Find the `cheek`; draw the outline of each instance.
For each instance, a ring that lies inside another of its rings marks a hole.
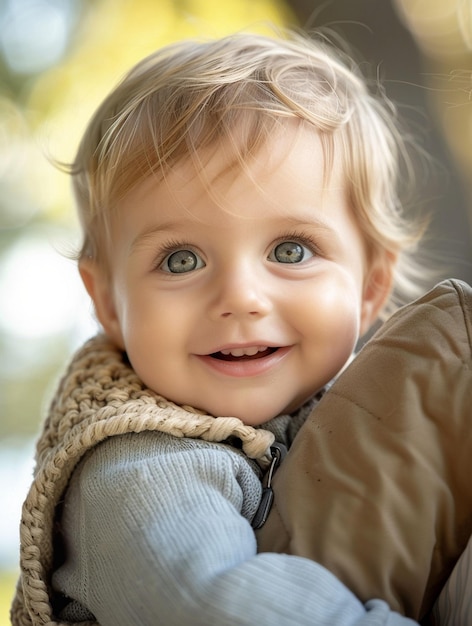
[[[346,277],[341,276],[338,280],[331,278],[323,284],[318,286],[311,296],[305,300],[304,312],[303,314],[305,326],[315,339],[321,334],[324,338],[330,355],[338,360],[343,358],[345,354],[349,356],[356,344],[359,337],[360,327],[361,297],[356,282]]]
[[[163,395],[168,395],[168,390],[166,386],[172,366],[173,356],[176,352],[175,343],[169,333],[161,333],[152,328],[141,325],[140,329],[130,329],[125,339],[127,355],[134,370],[147,387]]]
[[[191,340],[199,330],[201,319],[195,306],[190,302],[176,302],[174,297],[150,288],[144,297],[142,293],[145,290],[128,291],[128,296],[121,310],[121,319],[125,348],[133,368],[146,385],[158,393],[169,396],[175,395],[176,391],[182,383],[181,378],[182,367],[186,364],[185,358],[190,350]]]
[[[120,297],[121,304],[118,313],[124,346],[130,360],[137,373],[144,379],[143,373],[153,372],[154,367],[153,362],[158,363],[170,349],[175,336],[174,328],[178,327],[178,312],[173,313],[172,309],[161,305],[159,299],[151,294],[143,295],[143,290],[135,289],[131,286]]]

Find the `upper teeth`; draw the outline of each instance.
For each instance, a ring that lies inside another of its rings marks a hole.
[[[231,355],[235,357],[248,356],[252,356],[267,349],[267,346],[253,346],[253,347],[229,349],[221,350],[222,355]]]

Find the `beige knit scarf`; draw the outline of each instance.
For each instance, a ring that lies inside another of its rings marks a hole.
[[[20,561],[21,573],[11,611],[12,626],[59,626],[66,623],[54,619],[51,603],[50,579],[53,565],[53,531],[56,507],[65,491],[73,470],[87,451],[110,436],[154,430],[164,432],[177,437],[201,438],[207,441],[220,442],[234,436],[241,440],[243,451],[264,466],[268,460],[268,450],[274,439],[273,433],[245,425],[238,418],[224,417],[212,417],[187,406],[179,407],[145,387],[127,362],[126,356],[102,334],[89,341],[77,352],[59,385],[36,447],[36,464],[33,481],[23,506],[20,533]]]

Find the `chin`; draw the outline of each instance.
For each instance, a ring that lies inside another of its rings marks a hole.
[[[241,420],[245,425],[255,427],[262,427],[267,423],[272,420],[275,416],[276,415],[272,415],[268,417],[266,416],[259,418],[254,418],[254,416],[244,417],[240,417]]]
[[[252,426],[260,426],[267,422],[280,413],[276,413],[268,415],[267,410],[260,413],[253,410],[236,410],[233,405],[232,409],[222,406],[215,407],[207,406],[200,406],[197,408],[215,417],[232,418],[240,419],[245,425]]]
[[[246,425],[254,427],[262,426],[267,423],[277,416],[288,412],[283,408],[279,410],[276,409],[272,412],[268,414],[267,409],[260,412],[253,410],[233,412],[234,413],[225,414],[226,417],[233,416],[238,418]]]
[[[288,404],[278,403],[277,405],[269,406],[265,402],[262,406],[256,402],[247,402],[245,405],[237,407],[235,403],[229,404],[215,402],[214,404],[198,406],[199,409],[215,417],[235,417],[239,419],[246,425],[254,427],[261,427],[279,415],[287,415],[299,409],[316,391],[301,395],[295,399],[291,398]]]

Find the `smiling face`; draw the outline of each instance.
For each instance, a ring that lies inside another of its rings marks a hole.
[[[322,146],[315,131],[294,132],[288,126],[286,132],[273,137],[245,169],[225,166],[225,152],[220,148],[207,158],[204,168],[205,183],[190,160],[178,164],[161,182],[151,177],[131,191],[121,203],[112,224],[113,249],[109,256],[109,274],[92,261],[81,262],[81,275],[95,303],[98,317],[110,337],[126,350],[132,366],[148,387],[177,403],[194,406],[216,416],[237,416],[249,425],[260,425],[278,414],[293,411],[342,370],[353,350],[359,336],[369,328],[389,291],[390,275],[381,263],[375,271],[368,266],[364,240],[347,203],[341,168],[336,162],[327,187],[324,183]]]

